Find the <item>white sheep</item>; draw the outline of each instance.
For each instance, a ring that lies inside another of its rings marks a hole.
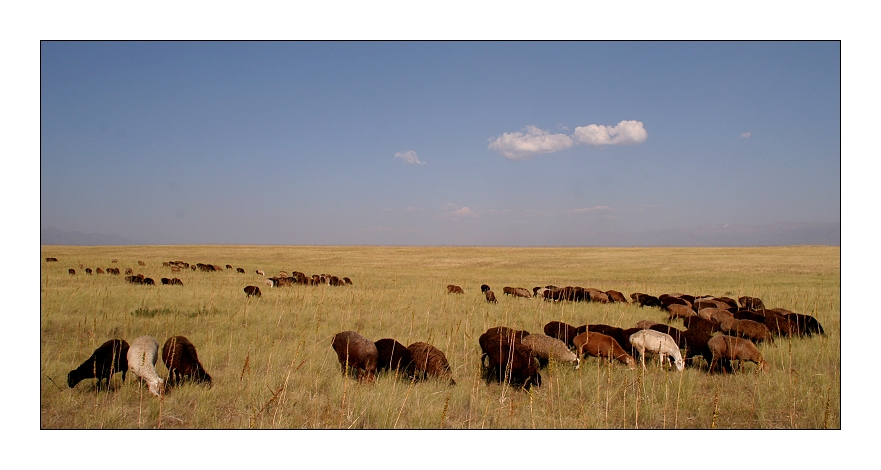
[[[662,366],[668,356],[673,358],[675,367],[679,371],[684,370],[684,363],[678,346],[674,339],[669,335],[658,331],[646,329],[635,333],[630,336],[629,341],[639,354],[644,369],[645,367],[645,354],[647,351],[660,356],[660,363]]]
[[[157,396],[161,396],[164,392],[164,381],[158,375],[155,369],[155,365],[157,361],[159,344],[155,338],[150,336],[140,336],[133,341],[128,351],[127,356],[129,370],[137,376],[147,382],[150,392]]]
[[[542,366],[546,365],[551,360],[562,362],[575,363],[575,369],[580,369],[580,360],[561,340],[542,334],[530,334],[522,338],[521,343],[531,350],[539,359]]]

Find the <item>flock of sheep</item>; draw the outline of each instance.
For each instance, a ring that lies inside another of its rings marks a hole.
[[[697,358],[703,358],[709,372],[733,372],[733,360],[742,368],[745,362],[753,362],[764,372],[770,370],[757,345],[780,336],[825,334],[821,324],[812,316],[799,314],[780,308],[766,309],[761,299],[745,296],[736,300],[724,297],[666,294],[656,297],[642,293],[632,293],[630,299],[641,307],[656,307],[667,312],[667,325],[645,320],[628,329],[602,324],[587,324],[576,327],[555,320],[544,325],[544,335],[502,326],[490,328],[478,338],[481,349],[481,374],[486,382],[497,381],[526,389],[541,385],[540,370],[551,361],[574,364],[577,370],[584,355],[619,361],[633,370],[636,366],[635,355],[645,369],[645,357],[650,354],[657,357],[662,368],[668,361],[680,373],[689,364],[693,367],[702,367]],[[344,375],[353,369],[359,381],[373,381],[378,371],[390,370],[408,379],[418,380],[433,376],[445,378],[454,384],[449,365],[442,351],[425,343],[415,343],[406,347],[394,339],[386,338],[373,342],[354,331],[344,331],[335,336],[332,344]],[[505,287],[503,293],[517,297],[540,297],[548,301],[628,302],[622,293],[588,288],[545,286],[532,289]],[[498,302],[490,287],[485,284],[480,287],[488,302]],[[447,293],[464,294],[461,286],[447,285]],[[682,319],[686,329],[680,330],[668,324],[675,319]]]

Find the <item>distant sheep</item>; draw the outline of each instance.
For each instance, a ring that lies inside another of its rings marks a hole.
[[[623,293],[618,291],[612,290],[604,291],[608,296],[611,302],[618,302],[627,304],[628,302],[626,298]]]
[[[96,274],[103,274],[106,272],[101,268],[96,268]]]
[[[663,365],[668,357],[673,358],[673,363],[678,371],[684,370],[684,363],[678,346],[674,340],[670,335],[653,330],[646,329],[635,333],[629,337],[629,341],[639,354],[643,368],[645,369],[645,355],[647,351],[659,356],[660,365]]]
[[[162,360],[169,372],[169,383],[177,383],[186,379],[211,384],[212,380],[210,376],[203,367],[198,358],[195,346],[185,337],[181,336],[171,336],[165,343],[162,350]]]
[[[240,268],[236,268],[236,272],[239,273],[245,273],[245,270],[244,269],[239,267]]]
[[[124,272],[126,275],[130,275],[134,273],[133,272],[132,268],[125,268]]]
[[[587,354],[591,356],[617,360],[626,365],[631,369],[635,369],[636,362],[632,356],[625,351],[615,339],[610,336],[590,331],[578,335],[573,339],[576,349],[576,353],[580,358]]]
[[[69,267],[68,272],[71,275],[75,275],[76,273],[75,269],[71,268],[70,269]]]
[[[712,373],[719,365],[723,370],[730,369],[730,361],[735,360],[739,361],[742,368],[743,361],[755,362],[764,373],[770,370],[770,365],[766,362],[756,346],[751,340],[724,335],[718,335],[709,340],[708,346],[712,354],[712,359],[709,371]]]
[[[493,303],[497,303],[497,300],[492,290],[488,290],[484,292],[486,299],[487,302]]]
[[[430,344],[422,342],[415,342],[407,347],[413,359],[416,372],[418,378],[438,377],[449,380],[450,385],[456,385],[455,381],[452,377],[452,371],[444,353]]]
[[[82,380],[90,378],[97,378],[97,385],[100,389],[101,381],[106,379],[108,387],[112,374],[116,372],[122,372],[122,380],[125,381],[126,372],[128,368],[127,354],[129,349],[129,345],[126,341],[118,339],[113,339],[104,343],[95,350],[90,357],[77,368],[69,372],[68,377],[68,385],[71,389]]]
[[[662,307],[661,301],[656,297],[647,294],[639,293],[634,293],[630,296],[634,303],[638,303],[640,307]]]
[[[57,258],[53,257],[46,257],[45,260],[47,262],[57,262],[58,260]]]
[[[142,284],[147,285],[155,285],[155,281],[151,278],[148,277],[143,279]]]
[[[347,369],[350,368],[355,370],[359,382],[363,381],[372,382],[375,380],[375,376],[377,369],[378,353],[377,348],[373,342],[354,331],[346,331],[335,334],[332,343],[332,347],[337,354],[343,376],[347,375]]]
[[[226,269],[233,269],[233,266],[229,264],[227,264],[225,265]]]
[[[678,318],[687,318],[696,315],[696,312],[689,306],[681,304],[669,304],[666,308],[668,315],[668,321]]]
[[[86,268],[85,271],[87,274],[91,275],[93,272],[91,268]]]
[[[538,359],[541,367],[546,366],[551,360],[562,363],[574,363],[576,369],[580,368],[580,359],[570,350],[564,342],[556,338],[541,334],[530,334],[522,339],[522,344],[531,350]]]
[[[138,265],[142,266],[146,266],[146,263],[142,261],[138,260],[140,261],[137,261]]]
[[[658,323],[651,320],[642,320],[638,322],[634,325],[638,328],[644,329],[648,329],[652,327],[653,325],[657,325]]]
[[[447,293],[460,294],[464,294],[464,293],[463,289],[459,286],[453,285],[447,285]]]
[[[247,286],[243,289],[249,299],[252,296],[260,297],[261,293],[259,287],[250,285],[248,286]]]
[[[491,290],[491,288],[486,284],[482,284],[480,288],[481,292],[485,292],[484,293]]]
[[[256,270],[256,274],[260,275],[261,276],[265,276],[265,272],[262,270]]]
[[[157,396],[161,396],[164,392],[164,381],[160,378],[156,372],[155,367],[158,357],[158,341],[154,338],[150,336],[142,336],[135,339],[132,343],[127,354],[128,367],[133,374],[146,382],[151,393]]]
[[[765,308],[762,300],[758,298],[747,296],[738,297],[738,301],[744,308],[755,311],[756,310],[764,310]]]
[[[183,282],[180,279],[176,278],[172,278],[170,281],[170,285],[178,285],[183,286]]]

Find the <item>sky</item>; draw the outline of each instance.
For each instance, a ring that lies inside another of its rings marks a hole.
[[[602,233],[622,234],[775,223],[841,223],[840,44],[836,42],[538,42],[43,42],[40,46],[40,223],[64,231],[112,234],[152,244],[205,244],[585,245]]]

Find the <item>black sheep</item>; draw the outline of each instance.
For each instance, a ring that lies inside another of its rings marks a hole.
[[[407,377],[413,377],[415,374],[415,366],[410,352],[407,347],[393,339],[388,338],[378,340],[374,343],[378,352],[377,371],[386,370],[393,371],[398,370]]]
[[[77,368],[69,372],[68,377],[68,385],[71,389],[78,383],[84,379],[91,378],[97,378],[97,385],[100,386],[102,379],[106,379],[108,387],[110,379],[113,373],[118,372],[122,372],[122,379],[124,383],[128,365],[127,356],[129,345],[126,341],[118,339],[113,339],[104,343],[96,349],[90,357]]]
[[[169,372],[169,383],[174,383],[179,382],[185,379],[190,379],[196,382],[202,382],[211,384],[212,380],[210,376],[203,367],[198,358],[195,346],[185,337],[181,336],[172,336],[165,343],[162,350],[162,359]]]
[[[531,349],[525,346],[513,336],[500,334],[492,329],[480,336],[479,341],[484,356],[488,362],[484,368],[484,377],[487,383],[493,380],[529,389],[532,385],[541,386],[541,379],[538,362]]]

